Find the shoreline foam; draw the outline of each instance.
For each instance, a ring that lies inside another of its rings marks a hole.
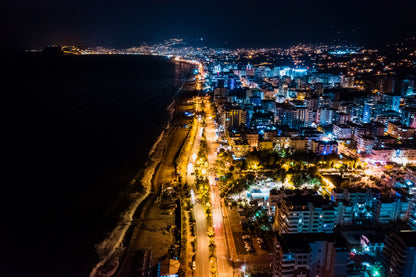
[[[152,191],[152,180],[162,159],[169,141],[170,129],[174,114],[176,105],[176,99],[182,91],[189,79],[185,79],[175,94],[173,100],[166,109],[169,113],[169,118],[166,126],[161,133],[149,152],[148,159],[145,165],[143,176],[140,181],[144,189],[144,193],[134,192],[130,194],[132,200],[128,207],[122,214],[114,229],[106,235],[105,239],[95,245],[96,252],[99,257],[99,260],[89,274],[90,277],[107,276],[113,276],[119,268],[121,259],[127,247],[122,244],[125,242],[126,235],[131,227],[134,215],[136,214],[138,208],[149,195]],[[139,176],[141,171],[131,180],[130,185],[134,184]]]
[[[125,249],[124,242],[126,235],[132,224],[134,214],[136,213],[138,208],[142,203],[150,194],[152,190],[152,179],[163,157],[164,150],[167,146],[170,126],[175,110],[175,106],[176,100],[174,100],[168,107],[170,115],[167,125],[157,139],[149,153],[148,161],[146,163],[142,179],[140,181],[144,189],[143,193],[134,192],[130,194],[131,198],[133,199],[127,209],[122,214],[120,219],[117,223],[115,228],[109,233],[103,241],[94,246],[99,257],[99,261],[90,272],[90,277],[105,276],[113,276],[117,271],[120,264],[120,259],[122,256]],[[136,179],[140,173],[139,173],[129,182],[134,184]]]

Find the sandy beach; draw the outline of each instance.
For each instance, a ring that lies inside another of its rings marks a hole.
[[[166,129],[161,134],[149,154],[149,158],[142,176],[137,176],[131,181],[135,184],[139,179],[144,189],[142,193],[132,193],[131,198],[131,203],[112,232],[108,235],[106,239],[96,246],[99,257],[99,262],[91,271],[90,276],[135,276],[137,253],[143,249],[152,249],[152,267],[166,257],[169,249],[175,241],[171,228],[175,225],[175,211],[166,212],[163,206],[175,204],[170,199],[161,199],[160,195],[162,186],[169,187],[175,177],[175,159],[190,129],[185,127],[191,123],[191,119],[183,115],[185,111],[192,109],[192,105],[187,104],[185,96],[179,96],[168,108],[171,113],[171,117]]]
[[[191,121],[183,117],[183,112],[192,108],[192,106],[183,104],[180,99],[176,104],[172,122],[163,139],[163,147],[158,147],[154,154],[161,154],[162,158],[153,177],[151,194],[144,202],[142,207],[139,213],[134,216],[135,223],[125,256],[118,272],[116,276],[134,276],[136,267],[134,265],[137,252],[142,249],[152,249],[152,265],[155,265],[166,257],[169,249],[175,241],[170,229],[175,223],[175,212],[167,212],[160,206],[174,204],[174,203],[167,199],[164,200],[159,197],[162,185],[168,188],[174,179],[175,181],[175,159],[190,129],[183,127]],[[156,153],[159,151],[163,153]]]

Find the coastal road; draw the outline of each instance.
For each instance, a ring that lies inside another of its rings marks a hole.
[[[209,241],[207,233],[207,225],[205,213],[203,207],[193,199],[194,209],[195,214],[196,228],[197,248],[195,260],[196,265],[196,269],[192,272],[192,276],[196,276],[209,277]],[[196,159],[198,154],[200,143],[201,138],[203,130],[200,123],[198,119],[196,129],[197,127],[196,133],[195,140],[192,148],[190,152],[189,160],[190,162],[187,168],[187,182],[191,189],[196,192],[196,179],[194,174],[194,167]]]
[[[221,200],[219,194],[218,187],[216,186],[215,173],[216,151],[217,145],[216,141],[217,137],[216,129],[212,117],[212,109],[209,101],[205,101],[205,116],[206,114],[205,123],[206,121],[205,135],[207,140],[208,150],[208,155],[209,173],[210,171],[209,179],[211,190],[211,199],[212,211],[213,225],[215,233],[216,250],[217,258],[217,264],[218,276],[233,276],[233,269],[229,262],[229,253],[227,239],[225,231],[221,206]]]
[[[196,264],[196,268],[194,272],[193,276],[209,277],[210,268],[209,261],[209,243],[207,234],[208,230],[207,229],[206,218],[204,210],[202,206],[198,202],[195,206],[195,214],[197,233],[197,241]]]

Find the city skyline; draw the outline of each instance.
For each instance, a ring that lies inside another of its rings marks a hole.
[[[40,3],[5,0],[1,8],[0,22],[5,26],[1,44],[6,65],[3,103],[6,176],[2,205],[4,227],[1,276],[180,277],[286,277],[290,276],[327,277],[416,277],[416,29],[414,0],[380,1],[370,0],[335,2],[327,0],[311,1],[220,1],[160,0],[140,2],[102,0],[98,3],[76,0],[65,3],[47,0]]]

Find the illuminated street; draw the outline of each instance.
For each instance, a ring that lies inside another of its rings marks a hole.
[[[284,276],[333,277],[416,277],[416,43],[414,14],[416,1],[398,1],[388,4],[375,0],[326,3],[311,1],[257,3],[244,0],[215,3],[198,1],[141,1],[118,7],[106,0],[98,7],[73,0],[62,7],[56,0],[44,6],[33,1],[21,0],[6,4],[3,17],[6,34],[3,38],[5,69],[5,113],[6,163],[12,180],[25,180],[26,184],[6,182],[4,196],[5,225],[18,227],[6,231],[0,276],[179,277],[280,277]],[[28,214],[28,220],[20,220],[20,214]]]
[[[195,208],[194,208],[196,224],[196,228],[197,250],[195,256],[196,267],[192,274],[194,276],[198,276],[209,277],[209,251],[208,244],[207,227],[205,214],[203,209],[200,203],[194,201]],[[196,191],[195,180],[194,167],[198,152],[202,133],[203,130],[200,123],[200,120],[197,120],[196,135],[194,143],[190,153],[189,154],[189,163],[187,169],[187,182],[194,191]]]
[[[218,272],[218,276],[233,276],[233,269],[230,265],[229,260],[230,256],[229,255],[228,246],[223,219],[221,207],[221,201],[215,179],[215,170],[216,150],[217,146],[216,141],[217,136],[215,126],[212,117],[212,110],[209,101],[205,101],[206,126],[205,131],[206,139],[207,137],[208,151],[209,175],[209,182],[211,186],[211,198],[213,221],[213,225],[215,233],[215,241],[217,246],[216,250],[217,256]]]
[[[194,276],[201,276],[206,277],[210,276],[209,271],[210,271],[209,262],[209,251],[208,242],[207,229],[205,213],[201,205],[199,203],[195,205],[195,215],[197,231],[197,241],[198,245],[196,255],[196,267]]]

